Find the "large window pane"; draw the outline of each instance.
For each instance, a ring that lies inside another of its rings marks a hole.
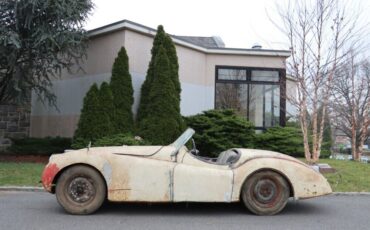
[[[234,109],[238,114],[246,117],[247,116],[247,112],[248,96],[247,91],[248,89],[246,84],[242,84],[222,83],[216,83],[216,108],[219,109]]]
[[[262,81],[275,82],[279,82],[279,73],[278,71],[258,70],[252,70],[251,75],[251,80],[254,81]]]
[[[249,120],[257,127],[263,127],[263,103],[264,95],[263,91],[264,85],[250,85],[249,92]]]
[[[280,87],[278,86],[273,86],[275,87],[273,93],[273,100],[274,98],[273,106],[274,110],[273,111],[273,126],[281,125],[280,124]]]
[[[218,70],[218,80],[245,80],[247,79],[246,74],[246,70],[244,69],[227,69],[221,68],[219,69]]]
[[[280,119],[280,89],[278,85],[258,85],[250,84],[249,93],[249,120],[254,123],[255,127],[269,127],[279,125]]]
[[[280,124],[280,83],[280,72],[276,70],[261,69],[249,67],[242,67],[238,68],[228,67],[218,67],[216,75],[215,104],[215,108],[220,109],[234,109],[238,114],[246,117],[254,124],[257,129],[272,127]]]

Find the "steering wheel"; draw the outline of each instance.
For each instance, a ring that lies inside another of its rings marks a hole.
[[[199,154],[199,152],[196,148],[195,142],[193,138],[192,139],[191,138],[193,147],[191,151],[192,154],[198,156]]]

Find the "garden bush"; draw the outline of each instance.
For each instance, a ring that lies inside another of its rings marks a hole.
[[[136,139],[133,135],[129,134],[117,134],[110,136],[101,138],[96,141],[93,145],[94,147],[103,146],[113,146],[132,145],[150,145],[150,143],[138,137]]]
[[[7,153],[22,154],[45,155],[50,155],[54,153],[63,153],[65,149],[71,149],[71,138],[53,137],[48,137],[46,138],[33,138],[13,139],[12,144],[6,151]]]
[[[194,138],[197,145],[197,148],[202,156],[216,157],[221,152],[232,147],[253,148],[255,139],[255,132],[253,124],[243,117],[236,115],[233,110],[210,110],[197,115],[186,117],[185,118],[187,126],[193,128],[196,132],[193,138]]]
[[[293,127],[273,127],[268,129],[263,133],[256,136],[255,145],[256,148],[261,149],[275,151],[296,157],[304,157],[303,138],[300,129]]]
[[[332,144],[332,142],[330,141],[326,141],[324,142],[323,140],[322,145],[320,156],[320,158],[329,158],[332,152],[331,150]]]
[[[131,134],[114,134],[112,135],[103,137],[91,142],[91,146],[94,147],[114,146],[131,145],[150,145],[151,143],[138,137],[136,138]],[[80,149],[85,148],[89,145],[82,139],[80,142],[78,139],[73,141],[73,148],[76,149]]]

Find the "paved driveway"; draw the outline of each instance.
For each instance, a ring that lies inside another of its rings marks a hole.
[[[0,230],[15,229],[19,230],[26,229],[64,229],[68,230],[79,229],[100,229],[107,230],[118,229],[122,230],[137,229],[157,229],[164,230],[168,229],[175,230],[185,229],[190,230],[213,229],[211,230],[223,229],[227,230],[234,229],[271,229],[275,230],[282,229],[345,229],[349,230],[360,229],[370,229],[370,195],[351,196],[335,195],[296,202],[291,200],[285,209],[279,216],[255,216],[245,211],[244,207],[238,204],[188,204],[184,203],[178,204],[111,204],[105,204],[96,214],[88,216],[74,216],[66,214],[58,204],[54,195],[42,192],[0,192]]]

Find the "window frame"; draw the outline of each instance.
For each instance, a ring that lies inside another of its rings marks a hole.
[[[248,110],[247,119],[249,119],[249,110],[250,106],[249,93],[249,85],[253,84],[256,85],[279,85],[280,93],[280,111],[279,126],[285,126],[286,122],[286,69],[282,68],[271,68],[261,67],[239,66],[217,65],[215,67],[214,100],[214,108],[216,108],[216,84],[219,83],[245,84],[248,85],[247,95],[248,93],[247,108]],[[230,80],[218,79],[218,69],[231,69],[246,70],[246,80]],[[252,70],[273,71],[278,71],[279,75],[279,81],[251,81]],[[255,130],[266,130],[267,126],[255,126]],[[263,113],[263,125],[265,125],[265,113]],[[263,98],[263,109],[265,106],[265,95]]]

